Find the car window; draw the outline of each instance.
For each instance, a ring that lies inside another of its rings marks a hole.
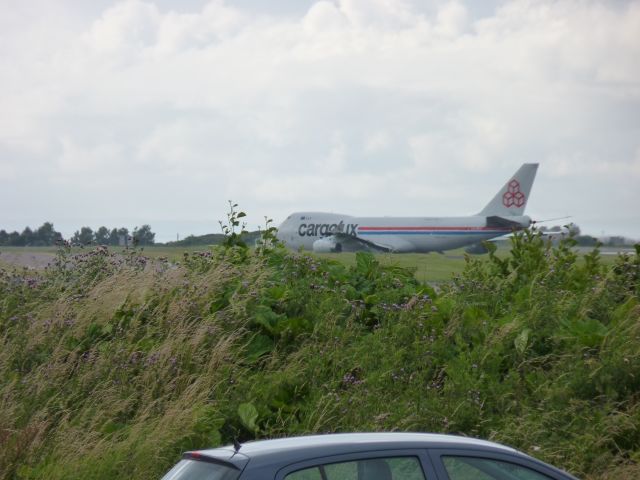
[[[527,467],[508,462],[473,457],[453,456],[444,456],[442,459],[450,480],[551,480],[551,478]]]
[[[355,461],[351,462],[346,462],[331,464],[323,466],[327,480],[335,480],[339,479],[348,480],[358,480],[358,462]]]
[[[323,480],[320,471],[319,467],[314,467],[294,472],[290,474],[285,478],[288,480]]]
[[[390,458],[372,458],[336,463],[330,463],[316,466],[291,473],[286,476],[286,480],[425,480],[419,460],[415,457],[392,457]]]

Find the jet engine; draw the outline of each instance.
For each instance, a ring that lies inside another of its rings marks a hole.
[[[479,255],[488,253],[489,250],[485,247],[483,243],[475,243],[465,248],[465,252],[471,254],[475,255]]]
[[[328,237],[321,238],[312,243],[314,244],[312,246],[314,252],[319,253],[338,253],[342,251],[342,245],[333,235]]]

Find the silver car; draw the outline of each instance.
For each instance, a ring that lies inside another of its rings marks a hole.
[[[451,435],[413,433],[352,433],[307,436],[249,442],[221,448],[186,452],[180,461],[161,480],[551,480],[577,480],[571,475],[512,448],[492,442]]]

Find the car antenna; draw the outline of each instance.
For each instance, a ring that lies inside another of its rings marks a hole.
[[[234,454],[239,452],[238,451],[241,449],[242,446],[238,440],[236,439],[238,438],[234,438],[233,443],[234,450],[235,450]]]

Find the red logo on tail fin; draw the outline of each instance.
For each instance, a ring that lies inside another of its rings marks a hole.
[[[519,182],[514,179],[509,182],[507,190],[503,195],[503,205],[507,207],[521,207],[525,204],[526,196],[521,191]]]

